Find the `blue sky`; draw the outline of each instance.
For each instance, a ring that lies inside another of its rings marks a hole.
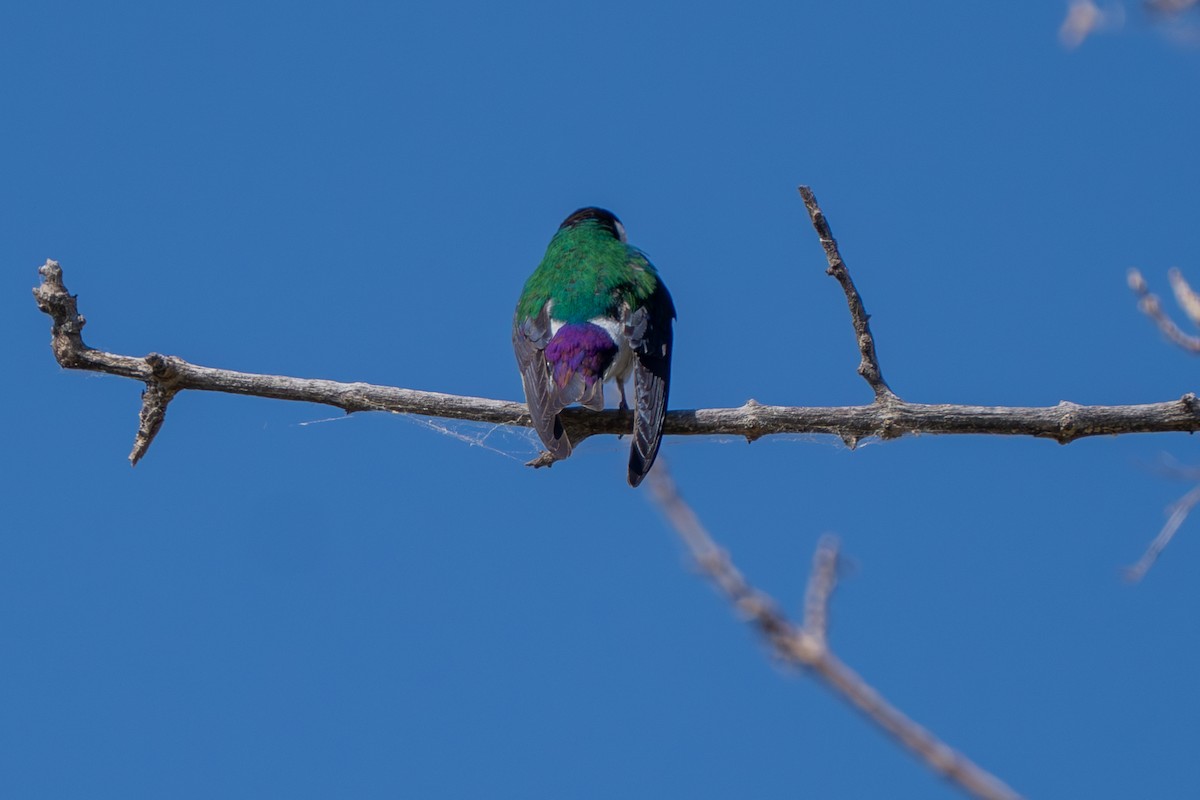
[[[60,260],[94,346],[126,354],[167,353],[212,366],[515,399],[521,391],[508,337],[514,300],[560,220],[583,204],[611,207],[665,276],[679,310],[671,401],[674,408],[868,403],[845,307],[794,188],[814,187],[871,312],[884,374],[905,400],[984,404],[1125,403],[1169,400],[1195,388],[1195,359],[1171,347],[1134,308],[1124,272],[1138,265],[1160,293],[1171,265],[1200,281],[1197,211],[1200,51],[1173,45],[1130,6],[1126,27],[1065,51],[1055,38],[1066,4],[870,3],[723,4],[395,4],[9,4],[0,15],[2,136],[0,329],[7,343],[0,518],[0,770],[8,797],[958,797],[812,681],[783,669],[693,569],[644,491],[624,484],[625,441],[591,439],[552,471],[520,466],[537,451],[532,434],[454,423],[450,436],[408,418],[193,392],[177,397],[150,455],[129,469],[140,386],[125,379],[61,371],[47,350],[48,324],[28,294],[46,257]],[[662,451],[688,499],[750,579],[795,609],[819,535],[836,532],[852,565],[834,600],[831,636],[839,655],[910,715],[1030,797],[1182,797],[1197,793],[1200,519],[1187,526],[1142,586],[1118,580],[1163,522],[1162,508],[1188,488],[1156,469],[1164,457],[1197,462],[1188,436],[1156,435],[1056,443],[983,437],[913,438],[849,450],[829,437],[667,440]]]

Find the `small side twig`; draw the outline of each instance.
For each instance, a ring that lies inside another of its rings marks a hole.
[[[828,626],[828,608],[831,596],[836,586],[839,561],[839,544],[837,538],[827,534],[821,538],[814,554],[812,567],[805,597],[803,626],[806,631],[819,639],[823,643],[827,640]]]
[[[132,466],[136,466],[147,451],[163,424],[167,407],[176,392],[153,382],[148,382],[142,396],[142,407],[139,413],[139,424],[133,447],[128,457]]]
[[[52,317],[52,348],[59,363],[65,367],[100,371],[141,380],[147,385],[143,393],[138,429],[129,459],[133,466],[143,457],[163,424],[167,407],[179,389],[176,384],[177,371],[172,359],[155,354],[139,359],[107,353],[87,346],[82,339],[82,332],[87,320],[78,312],[77,297],[66,290],[60,266],[56,261],[49,260],[38,270],[44,282],[33,290],[39,309]]]
[[[1143,0],[1143,4],[1148,12],[1169,17],[1178,16],[1189,10],[1197,7],[1198,0]]]
[[[1138,308],[1154,322],[1163,334],[1175,344],[1190,353],[1200,353],[1200,338],[1186,333],[1163,311],[1159,298],[1148,290],[1148,284],[1138,269],[1133,268],[1128,271],[1128,285],[1138,298]],[[1178,301],[1187,313],[1191,316],[1195,294],[1177,269],[1172,269],[1168,274]],[[1200,316],[1200,302],[1194,304],[1196,313]],[[1193,321],[1200,325],[1200,318],[1193,316]]]
[[[164,422],[168,404],[174,397],[178,390],[176,386],[177,370],[172,360],[153,352],[145,360],[151,371],[151,378],[146,381],[146,387],[142,395],[142,406],[139,416],[139,425],[134,445],[129,457],[132,466],[136,466],[147,451]]]
[[[1200,486],[1196,486],[1168,507],[1169,516],[1165,524],[1137,562],[1124,570],[1124,577],[1128,582],[1135,583],[1141,581],[1162,552],[1166,548],[1190,513],[1200,500]]]
[[[823,539],[817,550],[806,594],[805,624],[800,627],[789,620],[770,597],[752,587],[710,535],[690,506],[684,501],[661,459],[648,478],[655,500],[706,576],[764,636],[777,656],[785,662],[804,669],[834,693],[853,706],[932,769],[976,797],[991,800],[1016,800],[1020,796],[1004,783],[969,760],[895,708],[854,671],[837,659],[826,643],[827,605],[834,585],[837,563],[837,544],[831,537]]]
[[[883,378],[875,350],[874,340],[869,325],[869,318],[859,293],[840,254],[836,240],[811,188],[807,186],[800,186],[799,191],[826,255],[828,266],[826,272],[837,280],[845,293],[861,357],[858,373],[866,380],[874,392],[877,402],[893,401],[899,399]]]
[[[1178,304],[1188,317],[1194,326],[1200,326],[1200,296],[1191,287],[1178,268],[1170,268],[1167,274],[1169,282]]]
[[[1124,578],[1133,584],[1142,580],[1175,535],[1192,510],[1200,501],[1200,485],[1168,507],[1169,516],[1166,522],[1138,561],[1124,570]],[[1157,295],[1150,292],[1146,280],[1138,269],[1132,267],[1128,272],[1128,285],[1137,297],[1139,310],[1150,318],[1170,341],[1189,353],[1200,354],[1200,337],[1186,333],[1166,314]],[[1178,304],[1193,325],[1200,326],[1200,295],[1190,285],[1177,268],[1168,270],[1168,279]],[[1188,477],[1183,470],[1173,470],[1178,476]]]

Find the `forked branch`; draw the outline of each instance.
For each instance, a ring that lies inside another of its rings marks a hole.
[[[1138,299],[1138,308],[1155,323],[1164,336],[1185,351],[1200,355],[1200,337],[1184,332],[1164,310],[1158,296],[1150,292],[1146,281],[1139,270],[1135,268],[1128,271],[1128,284]],[[1144,577],[1173,538],[1194,507],[1200,502],[1200,485],[1168,507],[1168,520],[1137,562],[1125,570],[1125,578],[1131,582],[1138,582]],[[1177,303],[1193,326],[1200,327],[1200,295],[1190,285],[1178,269],[1173,268],[1168,271],[1168,279]]]
[[[1151,319],[1165,336],[1178,346],[1191,353],[1200,353],[1200,337],[1185,333],[1164,310],[1158,296],[1150,292],[1146,281],[1138,269],[1134,268],[1128,271],[1128,284],[1138,298],[1138,308]],[[1178,269],[1170,269],[1167,275],[1178,303],[1194,325],[1200,326],[1200,298],[1183,277]]]
[[[904,746],[929,767],[974,796],[991,800],[1014,800],[1020,795],[902,713],[849,667],[840,661],[828,646],[826,635],[829,599],[835,584],[839,548],[834,538],[826,536],[817,547],[808,584],[803,625],[793,623],[774,600],[753,587],[732,562],[728,554],[718,546],[689,505],[683,499],[662,461],[647,479],[658,505],[707,577],[765,638],[776,655],[791,666],[805,669],[823,685],[863,713],[865,717]]]

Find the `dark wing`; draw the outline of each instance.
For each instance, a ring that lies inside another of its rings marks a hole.
[[[638,486],[652,466],[658,452],[667,405],[670,377],[670,367],[673,344],[673,321],[676,315],[671,296],[660,280],[654,292],[645,304],[626,318],[625,332],[634,353],[635,427],[628,468],[628,481],[632,487]]]
[[[514,351],[521,374],[527,403],[533,426],[546,448],[556,460],[566,459],[570,454],[572,447],[558,415],[564,406],[557,400],[544,352],[551,337],[548,309],[544,306],[536,317],[524,319],[515,316],[512,335]]]

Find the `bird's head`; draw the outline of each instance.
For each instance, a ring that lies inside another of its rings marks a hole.
[[[609,211],[596,207],[585,207],[574,212],[564,220],[559,229],[561,231],[589,222],[606,231],[622,243],[627,242],[624,226],[618,218]]]

